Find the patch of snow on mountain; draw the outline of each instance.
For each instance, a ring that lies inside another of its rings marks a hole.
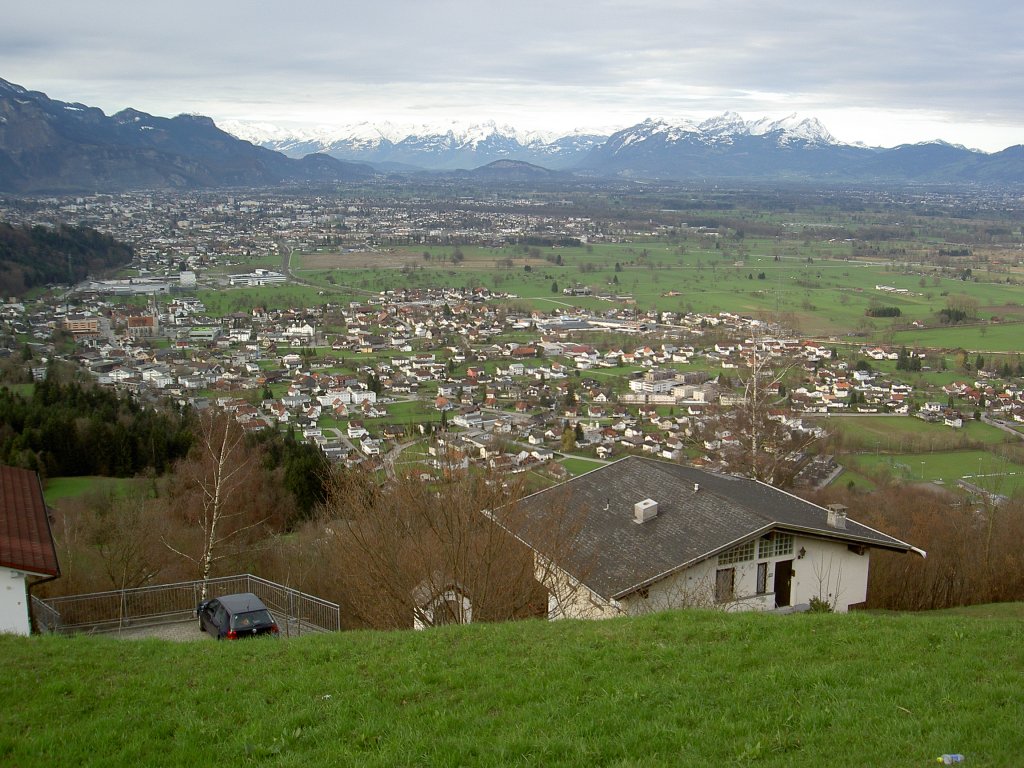
[[[726,112],[719,116],[710,118],[699,124],[697,127],[699,131],[705,134],[721,136],[728,136],[743,135],[748,133],[747,124],[740,115],[734,112]]]
[[[756,136],[779,133],[779,144],[787,144],[794,141],[823,144],[838,144],[836,140],[819,120],[815,118],[802,118],[795,113],[776,121],[766,117],[749,123],[749,133]]]
[[[271,123],[230,120],[225,120],[218,123],[218,127],[237,138],[259,145],[281,142],[308,141],[314,140],[315,132],[309,129],[284,128]]]
[[[700,129],[698,125],[688,120],[676,120],[671,123],[666,133],[666,140],[671,143],[693,138],[700,135]]]
[[[404,124],[362,122],[332,127],[308,128],[284,128],[267,123],[256,123],[240,121],[224,121],[222,128],[237,137],[262,145],[282,145],[313,144],[327,148],[340,145],[361,149],[372,149],[384,143],[397,144],[403,142],[439,146],[475,148],[484,143],[497,141],[516,142],[523,146],[545,146],[565,137],[564,134],[542,131],[523,131],[508,125],[500,125],[492,121],[473,123],[458,121],[424,124]],[[577,135],[585,135],[584,131],[577,131]]]
[[[807,118],[792,126],[787,126],[784,130],[784,135],[792,140],[801,140],[813,143],[832,144],[836,143],[835,139],[825,127],[815,118]]]

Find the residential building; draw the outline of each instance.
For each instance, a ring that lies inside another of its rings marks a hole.
[[[59,564],[38,474],[33,471],[0,465],[0,632],[27,635],[31,632],[30,605],[30,589],[33,584],[54,579],[60,575]]]
[[[549,591],[549,618],[601,618],[692,606],[718,607],[729,610],[796,610],[817,599],[840,613],[865,602],[871,549],[925,554],[908,544],[848,518],[844,508],[825,509],[759,481],[716,473],[654,459],[628,457],[526,498],[515,510],[496,510],[491,516],[510,530],[535,551],[539,579]],[[551,528],[568,524],[574,530],[571,539],[552,552]]]

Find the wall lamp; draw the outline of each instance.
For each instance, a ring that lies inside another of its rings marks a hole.
[[[801,547],[798,552],[798,559],[803,559],[806,555],[806,549],[803,547]]]

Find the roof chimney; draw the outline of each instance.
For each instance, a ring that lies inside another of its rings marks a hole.
[[[634,504],[634,522],[641,524],[650,520],[657,516],[658,512],[658,502],[648,498]]]
[[[848,507],[842,504],[827,504],[827,523],[829,527],[840,529],[846,529],[847,513]]]

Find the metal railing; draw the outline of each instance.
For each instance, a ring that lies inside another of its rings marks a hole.
[[[203,593],[203,580],[94,593],[41,599],[33,597],[33,608],[38,628],[44,631],[65,633],[87,631],[98,632],[115,631],[122,628],[187,620],[193,616]],[[242,592],[253,592],[264,602],[278,620],[282,634],[289,636],[312,632],[340,631],[340,609],[338,605],[250,574],[212,578],[205,582],[207,599]]]
[[[45,633],[53,633],[59,631],[61,617],[58,611],[53,608],[42,599],[32,594],[31,599],[31,609],[34,629],[38,632]]]

